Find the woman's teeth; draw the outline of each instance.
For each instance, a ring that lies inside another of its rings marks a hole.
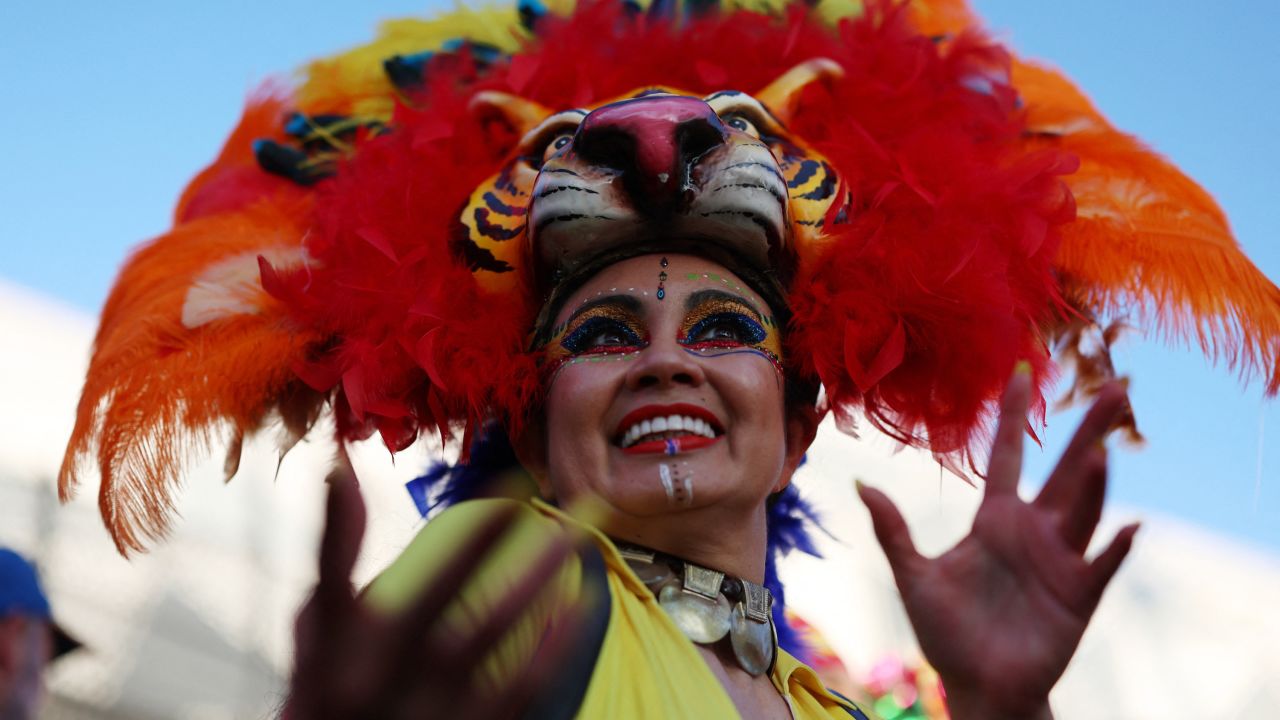
[[[704,420],[687,416],[673,415],[666,417],[660,417],[642,421],[628,428],[623,436],[619,446],[626,448],[638,443],[667,439],[690,434],[714,439],[717,435],[714,429]]]

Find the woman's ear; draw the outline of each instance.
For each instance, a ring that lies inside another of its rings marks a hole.
[[[786,442],[784,465],[778,483],[773,492],[779,492],[789,485],[793,475],[803,461],[805,454],[815,438],[817,430],[824,413],[807,403],[790,403],[787,409]]]
[[[522,425],[520,432],[511,437],[512,447],[519,462],[535,481],[542,497],[549,500],[555,498],[549,482],[547,466],[547,454],[546,429],[544,419],[539,416],[529,420]]]

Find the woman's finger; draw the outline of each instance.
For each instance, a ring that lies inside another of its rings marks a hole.
[[[556,537],[486,615],[478,627],[445,649],[441,656],[447,657],[454,671],[468,678],[471,672],[536,600],[543,589],[557,578],[559,570],[572,551],[572,546],[567,539]]]
[[[861,499],[868,509],[876,536],[888,560],[900,588],[905,580],[912,576],[916,565],[922,558],[914,547],[907,524],[891,500],[881,491],[858,482],[856,486]]]
[[[355,478],[348,466],[337,470],[328,477],[329,491],[326,507],[326,519],[321,541],[319,564],[319,578],[315,594],[322,605],[341,598],[350,598],[352,594],[350,581],[365,530],[366,512]]]
[[[558,673],[569,671],[563,664],[582,637],[586,615],[586,603],[580,601],[557,614],[553,625],[542,639],[534,656],[519,676],[504,685],[504,690],[476,703],[473,708],[473,716],[478,720],[500,720],[519,716],[522,709],[529,716],[529,705],[541,691],[545,693],[552,681]]]
[[[1002,397],[999,419],[989,461],[986,482],[986,496],[1016,492],[1022,466],[1023,452],[1023,438],[1027,422],[1026,415],[1030,400],[1032,379],[1029,365],[1021,361],[1008,384]]]
[[[1100,519],[1105,498],[1108,474],[1106,450],[1101,444],[1097,444],[1081,458],[1069,504],[1064,507],[1054,509],[1052,516],[1058,518],[1059,529],[1064,541],[1078,553],[1084,554]]]
[[[1089,465],[1091,456],[1097,453],[1098,449],[1115,423],[1128,408],[1128,399],[1123,385],[1118,382],[1112,382],[1102,388],[1035,501],[1036,505],[1042,508],[1065,512],[1077,502],[1077,497],[1083,490],[1078,481],[1078,477],[1083,468]]]
[[[334,682],[345,677],[334,657],[348,652],[347,641],[360,621],[350,579],[365,529],[365,511],[355,478],[348,464],[342,464],[326,480],[329,486],[318,564],[319,580],[311,597],[299,612],[295,622],[295,669],[285,717],[319,717],[321,708],[335,697]]]
[[[412,664],[412,658],[419,653],[423,642],[439,619],[442,612],[456,597],[465,584],[487,558],[495,545],[506,535],[516,516],[517,506],[502,508],[486,519],[439,573],[434,576],[419,595],[388,628],[391,638],[392,647],[389,651],[393,667],[402,667]]]
[[[1140,523],[1133,523],[1122,528],[1106,549],[1099,554],[1089,565],[1089,574],[1088,583],[1091,594],[1090,613],[1097,604],[1106,587],[1114,576],[1132,547],[1133,539],[1140,527]]]

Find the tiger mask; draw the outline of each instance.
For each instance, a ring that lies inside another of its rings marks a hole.
[[[534,275],[552,286],[623,257],[641,253],[695,248],[763,274],[787,274],[797,246],[816,236],[838,194],[838,179],[827,161],[785,130],[799,91],[812,82],[838,75],[839,67],[829,60],[814,60],[791,69],[755,96],[727,89],[700,98],[668,88],[647,88],[589,109],[551,111],[523,98],[491,91],[479,93],[472,103],[476,113],[500,117],[522,136],[508,163],[473,192],[460,218],[465,232],[462,253],[485,288],[501,292],[514,286],[514,270],[529,261]]]

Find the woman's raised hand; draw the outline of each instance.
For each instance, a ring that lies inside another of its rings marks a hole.
[[[1138,524],[1127,525],[1093,561],[1083,557],[1100,518],[1107,480],[1106,434],[1127,406],[1127,396],[1118,382],[1104,387],[1035,501],[1023,502],[1016,492],[1021,469],[1024,428],[1031,387],[1030,373],[1019,371],[1007,386],[989,464],[985,493],[969,535],[941,557],[927,558],[916,552],[904,520],[887,496],[871,487],[859,486],[922,650],[941,678],[954,719],[1049,718],[1048,693],[1065,669],[1105,589],[1131,547]]]
[[[513,716],[548,678],[572,644],[577,610],[571,607],[544,638],[524,675],[510,679],[499,692],[473,684],[473,674],[494,644],[509,629],[573,549],[569,540],[555,540],[496,605],[494,611],[475,629],[464,635],[447,630],[440,621],[446,608],[477,567],[514,523],[514,512],[499,513],[482,525],[464,546],[453,550],[454,556],[425,591],[401,613],[391,616],[368,607],[355,593],[350,579],[365,529],[365,509],[354,477],[347,468],[331,476],[325,528],[321,544],[318,585],[297,618],[295,668],[289,697],[282,717],[288,720],[379,718],[503,718]]]

